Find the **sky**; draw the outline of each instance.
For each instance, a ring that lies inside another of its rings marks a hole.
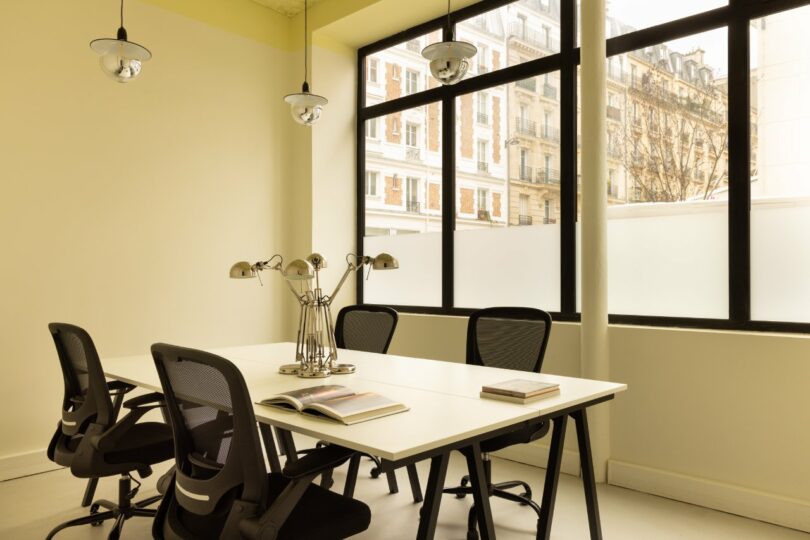
[[[680,0],[676,2],[668,1],[644,0],[607,0],[607,11],[608,15],[636,28],[641,29],[727,5],[727,0]],[[722,77],[727,75],[727,29],[719,29],[666,43],[675,51],[686,53],[699,47],[705,51],[705,62],[715,70],[715,76]]]

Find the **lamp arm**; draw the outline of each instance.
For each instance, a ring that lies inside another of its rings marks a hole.
[[[260,261],[254,264],[254,268],[258,271],[267,270],[274,270],[281,271],[283,263],[283,257],[279,254],[274,254],[271,258],[265,261]],[[277,258],[279,261],[274,264],[270,264]]]
[[[330,306],[333,300],[337,295],[340,290],[348,277],[352,272],[356,271],[361,268],[362,268],[362,264],[359,266],[351,262],[349,262],[348,266],[337,285],[331,295],[329,295],[325,301],[326,305]]]
[[[305,302],[305,295],[300,295],[295,289],[290,281],[286,279],[284,279],[284,283],[285,282],[292,293],[296,298],[298,300],[299,304],[303,305]]]

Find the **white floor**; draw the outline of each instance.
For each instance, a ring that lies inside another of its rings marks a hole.
[[[810,535],[764,523],[695,506],[611,486],[599,486],[599,500],[604,538],[609,539],[660,539],[809,540]],[[0,483],[0,539],[43,539],[51,528],[62,521],[84,515],[87,511],[78,507],[84,488],[84,481],[73,478],[66,469]],[[369,462],[363,462],[355,496],[366,502],[372,508],[372,523],[369,530],[355,539],[410,539],[415,537],[418,518],[418,506],[412,502],[405,470],[399,472],[400,493],[389,495],[384,478],[374,480],[368,477]],[[582,485],[576,477],[561,475],[551,537],[558,540],[589,538]],[[493,511],[498,539],[534,539],[535,516],[531,509],[493,498]],[[437,539],[465,539],[468,499],[460,500],[452,496],[444,496],[436,534]],[[508,461],[493,459],[493,474],[495,481],[524,479],[535,489],[535,499],[542,491],[544,470]],[[110,525],[96,528],[86,526],[65,530],[57,535],[57,540],[105,538]],[[125,523],[123,539],[150,538],[150,519],[135,518]],[[463,460],[453,456],[447,478],[447,485],[456,485],[463,471]],[[117,491],[116,479],[103,479],[96,496],[114,499]],[[154,483],[158,476],[157,472],[146,480],[139,499],[154,493]],[[426,483],[428,463],[419,466],[423,487]],[[343,487],[343,470],[335,473],[336,487]]]

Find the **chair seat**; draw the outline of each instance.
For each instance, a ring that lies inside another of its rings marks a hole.
[[[105,453],[105,461],[115,464],[122,463],[136,463],[150,465],[165,461],[174,457],[173,435],[170,425],[154,422],[145,422],[136,424],[129,429],[125,437],[116,446],[115,450]]]
[[[525,444],[541,438],[548,430],[548,421],[543,422],[536,422],[527,427],[486,440],[481,442],[481,451],[487,453],[491,453],[516,444]]]
[[[280,531],[279,540],[326,540],[346,538],[366,530],[370,524],[371,516],[369,507],[361,502],[327,490],[311,483]],[[289,480],[279,473],[270,473],[268,477],[269,487],[269,499],[274,500],[288,484]]]

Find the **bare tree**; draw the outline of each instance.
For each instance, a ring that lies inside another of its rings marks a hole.
[[[710,198],[717,189],[727,184],[727,164],[728,134],[726,117],[727,98],[710,80],[690,86],[689,92],[682,96],[671,91],[666,84],[667,76],[656,66],[643,73],[639,84],[634,81],[628,93],[629,101],[623,130],[610,134],[612,144],[619,146],[629,180],[629,189],[634,189],[630,198],[645,202],[670,202]]]

